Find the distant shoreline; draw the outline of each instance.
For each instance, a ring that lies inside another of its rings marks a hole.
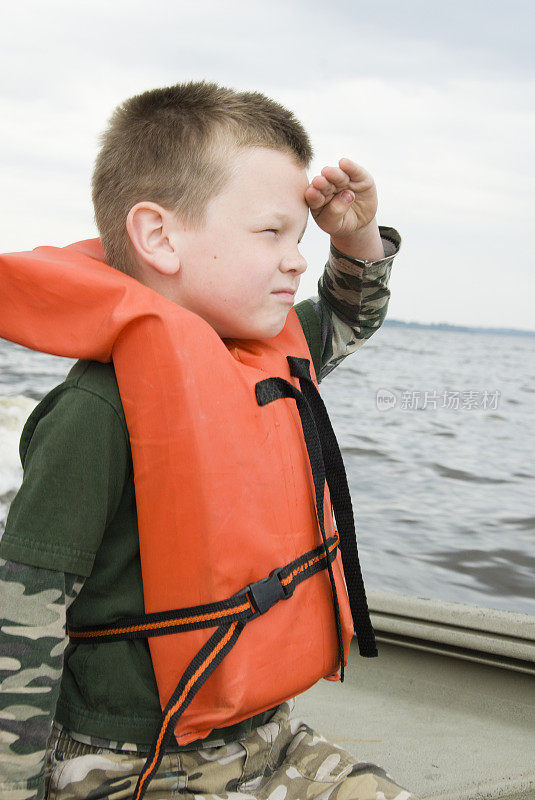
[[[445,331],[473,333],[496,334],[514,336],[535,336],[535,331],[510,328],[495,328],[479,327],[461,326],[444,323],[430,323],[408,322],[400,320],[387,318],[384,322],[383,326],[401,327]]]

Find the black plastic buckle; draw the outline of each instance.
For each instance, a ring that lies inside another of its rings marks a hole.
[[[269,576],[251,584],[244,590],[249,596],[258,615],[264,614],[267,611],[280,600],[289,598],[293,592],[288,590],[282,585],[280,575],[282,568],[272,570]]]

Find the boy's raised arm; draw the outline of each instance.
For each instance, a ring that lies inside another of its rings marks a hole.
[[[390,294],[388,286],[393,260],[399,250],[401,238],[395,229],[377,225],[377,193],[372,176],[350,159],[340,159],[339,167],[326,167],[312,181],[304,195],[317,225],[332,236],[329,258],[318,284],[318,295],[298,304],[296,310],[303,326],[306,330],[318,377],[320,381],[348,355],[361,347],[381,325],[386,316]]]

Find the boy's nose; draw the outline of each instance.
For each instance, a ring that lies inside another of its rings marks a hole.
[[[305,259],[298,250],[297,253],[284,257],[281,263],[281,269],[285,272],[294,271],[299,274],[302,274],[307,268],[307,263]]]

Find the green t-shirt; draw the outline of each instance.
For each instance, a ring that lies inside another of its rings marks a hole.
[[[66,613],[71,626],[97,624],[143,613],[144,609],[132,461],[129,437],[113,365],[79,360],[61,385],[52,390],[37,406],[25,424],[19,447],[25,476],[20,490],[13,500],[0,544],[0,557],[28,564],[85,576],[84,586]],[[103,644],[67,644],[56,717],[68,730],[116,741],[150,745],[162,715],[147,640],[142,639]],[[305,301],[296,308],[318,372],[320,357],[319,323],[312,306]],[[264,714],[235,726],[212,732],[206,742],[235,739],[265,719]]]

